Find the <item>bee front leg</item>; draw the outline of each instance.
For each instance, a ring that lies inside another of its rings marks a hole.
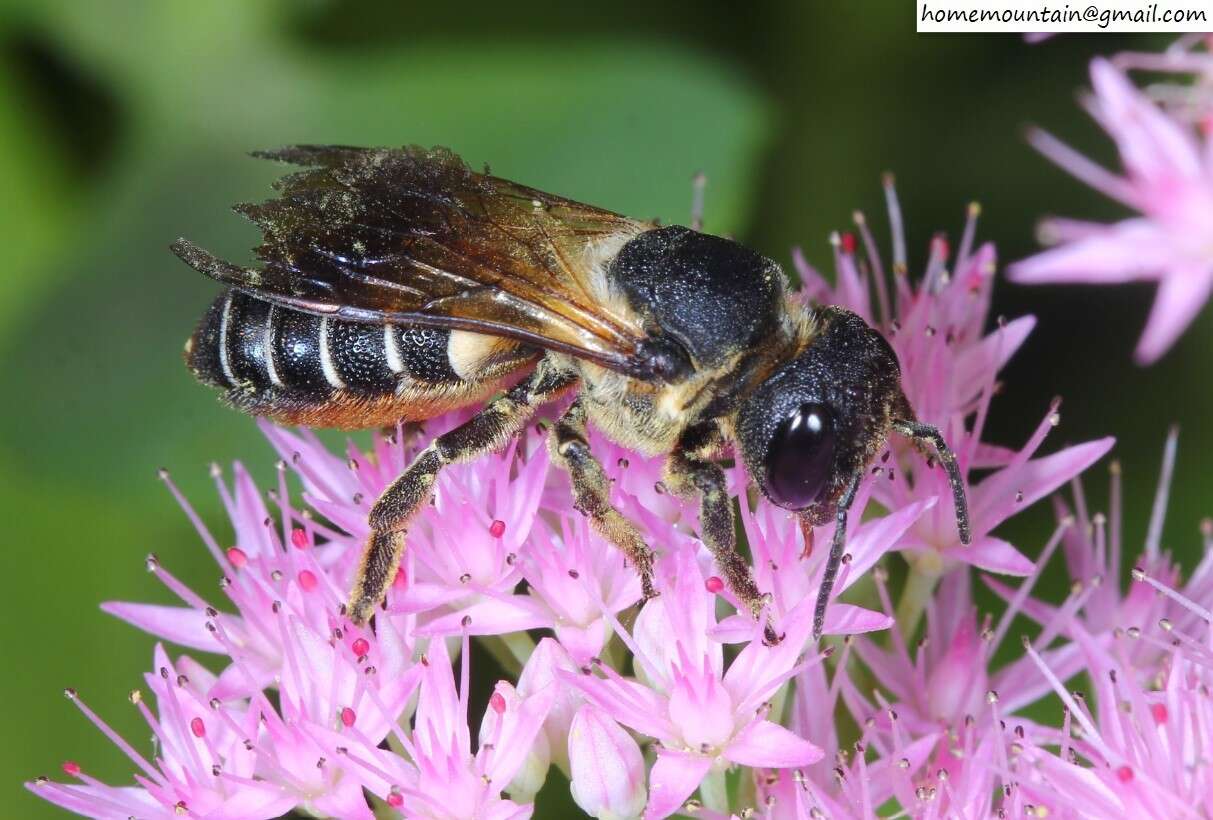
[[[755,584],[749,563],[737,550],[734,509],[723,468],[707,459],[706,453],[715,448],[716,440],[713,434],[692,429],[684,438],[683,443],[666,461],[664,483],[671,492],[686,497],[698,494],[700,501],[700,536],[711,552],[729,588],[754,618],[761,618],[768,601]],[[764,641],[769,645],[776,645],[783,639],[774,629],[768,617],[764,630]]]
[[[542,360],[532,374],[465,423],[438,437],[418,455],[406,471],[385,489],[370,511],[368,520],[372,531],[361,557],[347,607],[347,615],[354,623],[365,623],[382,600],[395,577],[405,545],[406,528],[429,499],[439,472],[447,464],[469,461],[502,447],[520,430],[537,407],[575,384],[575,377],[555,369]]]
[[[549,448],[553,462],[569,472],[574,496],[574,507],[588,518],[593,529],[621,550],[640,575],[643,595],[646,600],[657,596],[653,583],[653,553],[636,527],[610,505],[609,489],[610,483],[602,467],[590,451],[586,431],[586,413],[580,402],[576,400],[557,422],[549,438]]]

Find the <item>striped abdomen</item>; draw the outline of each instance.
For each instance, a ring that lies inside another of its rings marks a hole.
[[[213,303],[186,345],[186,363],[200,381],[224,389],[231,404],[254,415],[267,415],[285,423],[354,428],[384,425],[404,419],[427,418],[453,408],[478,401],[494,391],[504,377],[534,358],[534,353],[506,340],[469,333],[411,326],[354,323],[283,308],[239,292],[227,291]]]

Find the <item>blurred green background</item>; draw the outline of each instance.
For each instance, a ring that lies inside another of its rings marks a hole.
[[[10,2],[0,10],[0,176],[8,193],[0,203],[0,358],[5,376],[0,410],[0,510],[4,528],[0,700],[8,709],[0,745],[0,818],[58,816],[18,785],[71,757],[97,777],[125,782],[130,767],[61,697],[70,684],[138,744],[146,733],[125,698],[150,662],[151,639],[96,611],[103,599],[167,599],[142,565],[149,550],[200,589],[213,589],[216,571],[154,473],[166,465],[218,532],[225,531],[206,465],[242,457],[263,477],[274,459],[251,422],[221,407],[181,366],[180,345],[216,289],[169,255],[167,243],[183,233],[221,254],[240,258],[254,242],[254,230],[226,209],[235,201],[263,198],[278,168],[246,158],[247,150],[293,142],[445,144],[501,175],[637,216],[686,221],[693,172],[708,172],[707,223],[788,264],[793,244],[828,268],[827,234],[862,207],[885,236],[879,174],[896,171],[915,259],[922,260],[932,231],[958,234],[968,200],[984,204],[982,236],[997,240],[1003,261],[1034,251],[1033,222],[1044,212],[1113,219],[1117,210],[1037,157],[1021,139],[1024,124],[1040,123],[1106,162],[1112,149],[1074,104],[1090,56],[1130,47],[1158,48],[1166,38],[1064,37],[1032,47],[1017,37],[916,36],[910,3],[708,3],[682,8],[635,0],[590,4],[341,2]],[[993,440],[1017,445],[1038,422],[1053,394],[1064,395],[1063,422],[1046,447],[1113,433],[1125,468],[1128,544],[1141,543],[1166,425],[1183,426],[1176,486],[1165,542],[1192,562],[1198,552],[1197,521],[1213,508],[1202,456],[1213,442],[1209,372],[1213,311],[1207,311],[1161,364],[1143,371],[1129,362],[1152,295],[1150,287],[1025,289],[999,284],[995,310],[1010,317],[1032,311],[1042,322],[1006,375],[990,426]],[[1006,536],[1034,555],[1053,522],[1044,505],[1009,525]],[[1107,472],[1101,464],[1088,482],[1095,508],[1103,508]]]

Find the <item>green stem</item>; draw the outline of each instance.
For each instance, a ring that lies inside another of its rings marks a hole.
[[[709,809],[726,815],[730,814],[726,774],[724,770],[713,767],[701,783],[699,789],[700,795],[705,807]]]
[[[942,565],[935,553],[929,552],[909,562],[909,572],[896,609],[896,620],[903,637],[909,642],[916,630],[937,583],[942,574]]]
[[[505,634],[502,637],[507,647],[518,664],[519,672],[530,658],[535,648],[535,643],[528,633],[520,631]]]

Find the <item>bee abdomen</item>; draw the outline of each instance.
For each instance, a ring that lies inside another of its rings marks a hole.
[[[231,289],[215,300],[185,347],[188,367],[200,381],[226,390],[230,402],[253,414],[279,415],[284,407],[294,411],[339,400],[384,399],[395,395],[461,387],[498,377],[532,355],[515,345],[489,352],[470,369],[466,366],[470,346],[466,338],[452,338],[451,331],[406,325],[355,323],[284,308]]]

